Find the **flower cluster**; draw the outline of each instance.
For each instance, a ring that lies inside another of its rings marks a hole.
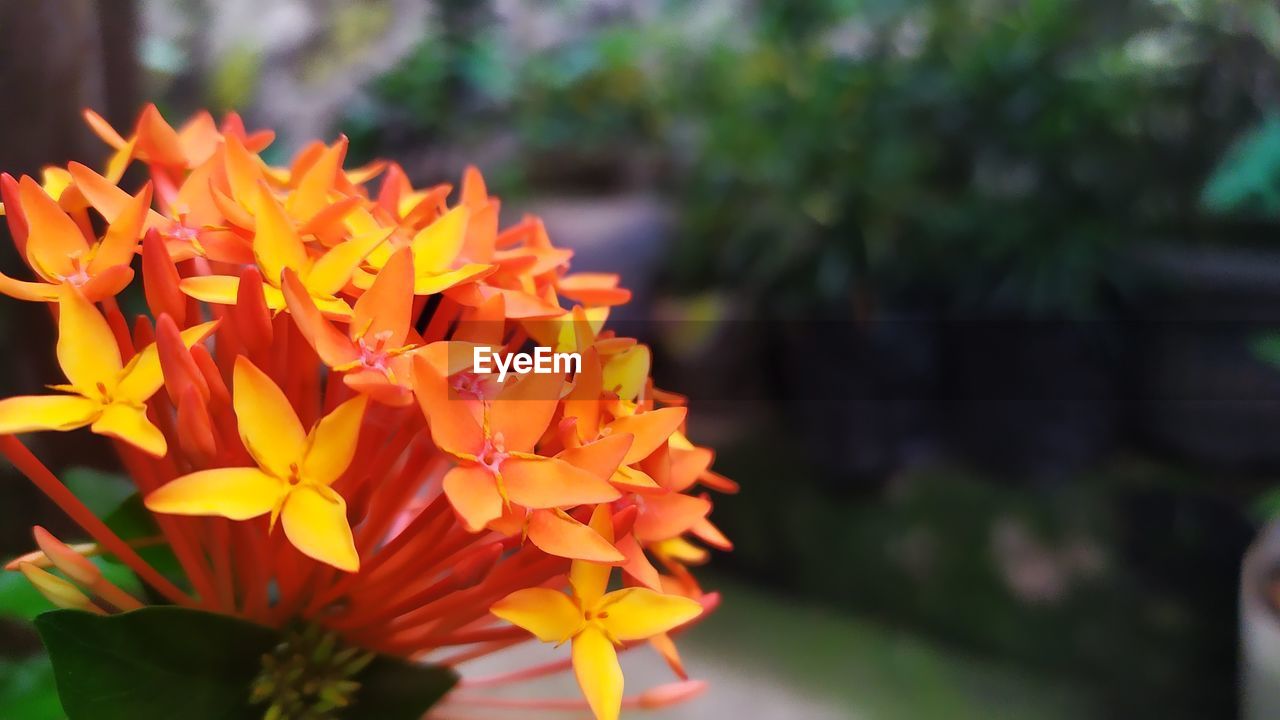
[[[498,204],[475,169],[467,169],[457,194],[448,183],[417,189],[394,162],[344,170],[345,140],[307,145],[286,168],[269,165],[258,155],[273,139],[270,131],[248,132],[234,113],[220,124],[203,112],[176,130],[149,106],[127,138],[89,111],[88,123],[115,151],[102,173],[77,163],[46,170],[41,180],[0,176],[4,216],[33,279],[0,276],[0,293],[49,305],[58,325],[57,358],[67,381],[46,394],[0,400],[0,450],[84,527],[95,542],[71,546],[36,528],[39,550],[10,563],[59,605],[102,613],[136,609],[142,602],[108,582],[86,555],[114,554],[167,602],[236,616],[274,627],[309,622],[361,649],[456,667],[528,640],[572,644],[570,658],[497,676],[467,677],[440,708],[519,706],[519,701],[486,697],[479,689],[572,669],[596,718],[617,718],[621,708],[661,705],[694,694],[670,637],[716,605],[687,569],[730,542],[710,523],[708,489],[733,493],[735,484],[710,469],[713,453],[688,441],[683,398],[652,386],[648,348],[604,329],[611,308],[630,300],[614,275],[567,272],[571,251],[555,247],[535,216],[500,229]],[[13,435],[85,428],[112,439],[161,536],[181,565],[182,578],[163,574],[77,500]],[[501,356],[532,345],[578,354],[576,373],[511,374],[501,381],[472,367],[475,347]],[[680,680],[625,699],[617,653],[647,642],[667,659]],[[133,193],[121,186],[140,163],[150,179]],[[149,311],[129,321],[121,307],[141,295]],[[530,707],[576,707],[584,700],[530,701]]]

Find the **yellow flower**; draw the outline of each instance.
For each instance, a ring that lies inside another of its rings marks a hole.
[[[105,318],[73,286],[59,286],[59,335],[56,355],[69,384],[51,386],[67,394],[43,396],[21,396],[0,400],[0,435],[45,430],[66,431],[88,426],[96,433],[120,439],[158,457],[166,455],[167,445],[164,434],[147,418],[145,402],[160,389],[164,381],[155,343],[141,350],[127,365],[123,364],[117,342]],[[188,347],[200,341],[213,331],[218,323],[209,322],[182,331],[182,340]]]
[[[572,596],[547,588],[529,588],[514,592],[491,607],[493,614],[532,633],[544,642],[560,643],[571,642],[573,666],[578,681],[597,720],[617,720],[621,707],[624,681],[615,646],[656,636],[689,622],[701,614],[702,606],[694,600],[680,596],[668,595],[637,586],[606,593],[611,567],[575,560],[570,573]],[[606,505],[600,505],[592,516],[591,527],[607,539],[613,540],[612,520]]]
[[[343,498],[330,487],[346,471],[354,456],[367,399],[364,395],[347,401],[326,415],[308,435],[286,397],[276,384],[244,357],[238,357],[234,370],[234,406],[242,442],[259,466],[209,469],[181,476],[148,495],[144,504],[154,512],[182,515],[214,515],[242,521],[270,513],[272,527],[279,516],[289,541],[305,555],[345,571],[356,572],[360,567]]]

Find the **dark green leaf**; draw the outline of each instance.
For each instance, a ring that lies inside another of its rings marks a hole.
[[[158,536],[160,532],[153,515],[145,508],[141,496],[136,492],[123,499],[113,510],[103,516],[106,525],[123,539],[133,540]],[[164,544],[137,548],[139,555],[149,564],[162,574],[182,587],[187,585],[185,575],[170,546]],[[112,563],[119,564],[113,558]]]
[[[352,720],[417,720],[430,707],[440,700],[457,682],[457,674],[445,667],[414,664],[386,656],[379,656],[356,678],[362,683],[355,704],[345,715]]]
[[[279,632],[235,618],[177,607],[153,607],[106,617],[79,611],[62,610],[45,613],[35,621],[52,659],[59,693],[70,720],[169,720],[177,716],[187,720],[246,720],[260,718],[264,708],[248,705],[251,684],[259,670],[262,656],[283,640]],[[354,704],[343,716],[357,720],[417,720],[455,684],[458,677],[448,668],[411,664],[391,657],[378,657],[354,678],[362,684]]]
[[[104,522],[123,539],[135,539],[154,535],[160,533],[153,517],[145,507],[140,494],[134,493],[122,499],[119,503],[103,516]]]
[[[188,720],[246,720],[262,715],[248,705],[249,687],[259,668],[261,656],[277,643],[280,636],[276,631],[231,617],[175,607],[152,607],[118,615],[100,616],[80,611],[60,610],[39,615],[35,622],[52,659],[59,695],[70,720],[171,720],[177,716]]]
[[[68,488],[96,515],[100,517],[112,511],[134,492],[133,484],[122,475],[102,471],[86,467],[73,467],[61,474],[61,478]]]

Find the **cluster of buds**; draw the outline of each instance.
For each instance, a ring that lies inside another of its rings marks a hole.
[[[670,637],[716,606],[688,569],[730,543],[710,521],[708,490],[734,492],[737,486],[710,469],[713,453],[687,439],[683,398],[652,386],[648,348],[604,329],[611,308],[630,300],[614,275],[567,272],[571,251],[555,247],[535,216],[500,230],[498,204],[475,169],[467,169],[457,194],[448,183],[417,190],[394,162],[344,170],[346,141],[306,145],[287,168],[269,165],[259,155],[273,134],[247,131],[234,113],[220,124],[203,112],[176,130],[149,106],[127,139],[89,111],[85,117],[115,152],[101,173],[78,163],[46,170],[42,178],[0,176],[4,216],[32,280],[0,276],[0,293],[48,305],[58,326],[57,357],[66,380],[46,394],[0,400],[0,451],[80,524],[94,542],[71,546],[38,529],[39,550],[11,563],[58,605],[103,613],[132,610],[143,602],[105,580],[87,555],[108,553],[128,565],[161,601],[239,617],[273,627],[318,626],[352,648],[458,667],[463,681],[434,712],[521,706],[519,700],[486,696],[483,689],[573,670],[585,698],[529,701],[527,707],[589,707],[599,719],[617,718],[621,708],[657,706],[693,695],[702,685],[687,678]],[[82,428],[110,438],[157,525],[160,537],[125,541],[84,507],[14,435]],[[534,639],[572,646],[565,660],[486,677],[468,677],[465,663]],[[645,644],[658,650],[678,676],[671,683],[625,698],[617,653]],[[476,370],[475,357],[500,358],[534,345],[580,359],[572,371],[494,375]],[[165,543],[180,563],[183,577],[163,575],[137,552],[138,542]],[[135,193],[120,187],[139,163],[150,177]],[[129,320],[120,307],[143,295],[149,312]]]

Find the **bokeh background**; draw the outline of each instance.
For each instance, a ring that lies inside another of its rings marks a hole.
[[[474,162],[504,201],[504,222],[536,211],[582,269],[620,271],[637,299],[616,319],[655,348],[658,383],[692,397],[691,435],[720,449],[716,468],[742,483],[742,494],[720,499],[713,517],[738,545],[708,567],[708,585],[726,591],[725,607],[684,643],[694,674],[714,680],[710,694],[665,718],[1231,718],[1238,710],[1240,559],[1280,504],[1280,13],[1274,2],[1206,0],[318,0],[0,0],[0,170],[33,173],[46,163],[105,158],[77,114],[86,105],[127,127],[142,102],[154,100],[174,123],[198,108],[241,110],[250,125],[280,131],[269,157],[280,160],[310,138],[348,135],[353,162],[391,156],[420,184],[454,179]],[[0,391],[25,393],[53,380],[52,331],[40,308],[0,300]],[[0,718],[59,718],[36,640],[16,618],[0,624]],[[67,526],[12,470],[0,476],[0,553],[27,551],[30,523]],[[39,437],[37,451],[63,468],[113,469],[111,454],[87,435]],[[0,614],[31,613],[32,599],[12,576],[0,578]],[[93,502],[108,504],[120,487],[76,469],[68,477]],[[22,273],[12,245],[0,242],[0,269]]]

